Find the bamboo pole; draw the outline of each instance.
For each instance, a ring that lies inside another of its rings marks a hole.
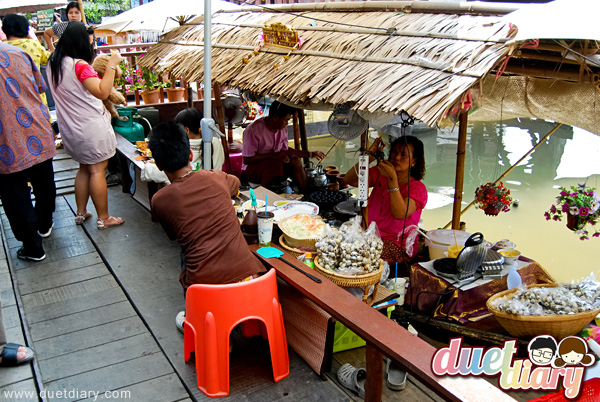
[[[293,117],[293,124],[294,144],[294,149],[299,149],[300,147],[300,136],[299,127],[298,116],[300,112],[299,110],[298,110],[294,112]]]
[[[516,162],[510,167],[500,176],[493,182],[494,185],[499,182],[506,176],[528,156],[533,152],[551,136],[558,128],[562,126],[562,123],[559,123],[535,145],[527,152]],[[465,207],[459,214],[462,215],[476,203],[474,199],[470,204]],[[448,228],[453,221],[447,223],[444,227],[444,229]]]
[[[306,125],[304,113],[304,110],[300,109],[298,113],[299,130],[300,134],[301,149],[305,151],[308,151],[307,135],[306,129]],[[304,164],[308,163],[310,159],[308,158],[303,158]]]
[[[308,11],[323,12],[333,11],[337,12],[350,11],[356,12],[365,11],[399,11],[415,13],[437,13],[460,14],[470,13],[475,14],[482,14],[501,15],[509,13],[518,9],[519,5],[507,4],[472,3],[462,2],[457,3],[443,2],[405,1],[360,1],[354,2],[301,3],[253,6],[244,6],[231,10],[221,10],[220,13],[253,12],[267,12],[272,9],[274,12],[291,11],[300,11],[304,12]]]
[[[509,64],[504,71],[505,75],[507,73],[520,75],[554,79],[577,82],[586,82],[597,83],[600,79],[600,74],[592,74],[585,72],[582,75],[578,69],[561,69],[561,71],[555,71],[550,69],[527,67]]]
[[[335,26],[308,26],[294,26],[295,31],[337,32],[335,33],[352,33],[370,35],[377,35],[399,37],[412,37],[434,39],[445,39],[467,41],[485,42],[494,43],[506,43],[511,38],[501,37],[475,37],[459,36],[455,34],[449,34],[438,32],[411,31],[403,30],[390,33],[386,28],[370,28]],[[215,22],[214,25],[230,26],[240,28],[249,28],[260,29],[264,28],[264,24],[244,23],[234,23],[226,22]]]
[[[362,226],[365,231],[368,227],[369,223],[368,208],[368,204],[367,202],[367,206],[361,207],[362,217]],[[361,148],[365,150],[369,150],[368,127],[361,135]],[[368,167],[367,170],[368,172]]]
[[[452,228],[459,231],[460,225],[460,215],[464,181],[464,168],[467,133],[468,114],[466,110],[459,113],[459,132],[457,152],[456,172],[455,183],[455,188],[452,223]]]
[[[257,52],[296,56],[311,56],[353,61],[394,64],[407,65],[423,68],[455,75],[470,77],[481,79],[481,74],[472,74],[465,72],[463,68],[444,67],[441,63],[428,63],[421,60],[416,60],[401,58],[364,57],[360,55],[355,55],[339,53],[315,51],[303,50],[295,50],[291,52],[288,50],[272,47],[261,47]],[[247,51],[252,52],[256,50],[255,46],[220,43],[213,43],[210,47],[223,49]],[[201,42],[186,42],[166,40],[160,44],[167,44],[181,46],[203,47],[205,45]],[[508,54],[508,47],[503,51]]]
[[[85,25],[86,24],[86,20],[84,8],[82,0],[77,0],[78,4],[81,14],[82,21]]]
[[[221,132],[225,134],[225,125],[221,97],[222,94],[220,84],[216,82],[213,82],[213,89],[215,101],[215,105],[217,114],[217,123]],[[232,173],[229,151],[229,142],[233,143],[233,137],[231,133],[231,139],[228,131],[227,137],[220,137],[221,143],[224,149],[225,163],[225,168],[227,173]]]

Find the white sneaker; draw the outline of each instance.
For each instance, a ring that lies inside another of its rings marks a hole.
[[[184,331],[185,311],[180,311],[176,316],[175,322],[177,328],[183,335]]]
[[[52,223],[49,229],[45,233],[41,233],[39,230],[38,233],[42,238],[46,238],[50,236],[52,232],[52,230],[54,226],[54,221],[52,221]]]

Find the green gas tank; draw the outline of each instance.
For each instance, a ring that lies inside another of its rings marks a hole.
[[[137,109],[132,107],[121,107],[117,109],[119,116],[113,120],[114,131],[121,135],[129,141],[133,143],[137,141],[144,141],[145,137],[144,133],[144,129],[142,125],[134,121],[134,118],[137,114]]]

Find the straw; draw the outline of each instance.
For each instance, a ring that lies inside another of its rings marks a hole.
[[[267,214],[267,203],[268,195],[265,195],[265,214]]]
[[[396,262],[395,267],[395,273],[394,284],[395,284],[394,288],[396,288],[397,275],[398,263],[399,262]]]
[[[455,244],[458,245],[458,243],[456,237],[456,233],[454,229],[453,232],[454,237],[455,241]]]

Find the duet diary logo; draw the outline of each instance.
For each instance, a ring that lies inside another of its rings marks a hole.
[[[579,396],[584,376],[585,367],[595,363],[595,355],[588,354],[587,344],[582,338],[573,336],[565,338],[557,345],[556,341],[552,336],[544,335],[532,339],[528,345],[529,359],[515,359],[514,357],[518,350],[515,339],[505,342],[502,348],[498,347],[462,347],[462,337],[451,339],[448,347],[441,348],[436,351],[431,364],[433,372],[439,376],[495,376],[499,375],[498,382],[501,389],[506,390],[526,390],[530,389],[557,390],[560,384],[564,389],[564,395],[567,399],[574,400]]]

